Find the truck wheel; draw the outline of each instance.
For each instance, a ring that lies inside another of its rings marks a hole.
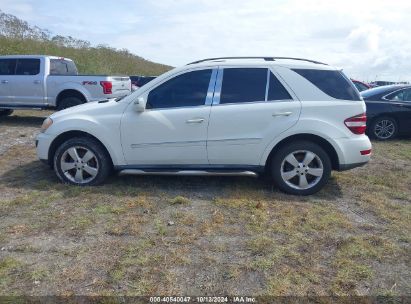
[[[82,186],[89,186],[98,185],[104,182],[111,173],[112,165],[110,157],[100,143],[91,138],[82,137],[78,137],[67,140],[57,150],[54,157],[54,170],[59,179],[64,183]]]
[[[13,110],[9,109],[0,109],[0,117],[5,117],[11,115],[13,112]]]
[[[76,97],[67,97],[63,99],[58,103],[57,108],[58,111],[62,110],[75,106],[85,103],[82,100]]]
[[[327,153],[318,145],[314,143],[305,141],[299,141],[288,144],[277,151],[272,160],[271,167],[273,180],[280,190],[290,194],[299,195],[308,195],[313,194],[322,189],[329,179],[331,174],[331,162]]]

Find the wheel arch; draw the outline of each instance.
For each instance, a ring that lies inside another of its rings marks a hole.
[[[266,171],[270,165],[273,157],[278,150],[282,147],[292,142],[299,141],[309,141],[315,143],[319,145],[323,148],[330,158],[331,164],[333,170],[338,170],[340,162],[337,152],[331,143],[326,139],[320,136],[312,134],[307,133],[305,134],[297,134],[289,136],[285,138],[280,141],[273,147],[266,160],[265,165]]]
[[[87,101],[87,99],[85,95],[81,92],[75,89],[65,89],[59,93],[56,98],[56,107],[58,107],[59,106],[61,101],[68,97],[74,97],[78,98],[84,103],[88,102]]]
[[[52,142],[49,149],[48,154],[48,162],[51,167],[53,167],[55,153],[60,145],[66,141],[72,138],[78,137],[82,137],[91,138],[98,142],[102,147],[107,154],[110,160],[112,167],[113,165],[113,158],[107,148],[103,143],[103,142],[96,137],[89,133],[83,131],[75,130],[74,131],[70,131],[64,132],[57,136]]]

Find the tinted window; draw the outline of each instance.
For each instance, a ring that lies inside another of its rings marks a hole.
[[[220,104],[231,103],[253,102],[258,101],[265,101],[265,94],[267,78],[267,69],[263,68],[228,68],[224,69],[222,86],[220,98]]]
[[[16,71],[16,75],[35,75],[39,74],[40,70],[40,59],[18,59],[17,62]]]
[[[395,92],[391,94],[386,97],[388,100],[395,101],[411,101],[411,89],[407,89],[403,90],[400,91],[396,92]]]
[[[190,72],[177,76],[171,79],[157,87],[149,93],[147,103],[147,109],[160,108],[165,108],[180,107],[204,105],[212,72],[211,68],[206,70],[203,70]]]
[[[0,75],[14,75],[15,71],[16,59],[0,59]]]
[[[346,78],[340,71],[325,70],[303,69],[292,69],[296,72],[305,78],[313,84],[319,89],[328,95],[332,97],[337,99],[350,100],[361,100],[357,92],[353,87],[351,81]]]
[[[50,62],[50,75],[77,75],[77,69],[74,63],[74,62],[66,60],[58,59],[51,59]]]
[[[368,89],[369,88],[364,85],[364,84],[357,82],[353,82],[356,87],[360,92]]]
[[[270,79],[268,95],[268,100],[288,100],[293,99],[284,87],[274,75],[270,72]]]

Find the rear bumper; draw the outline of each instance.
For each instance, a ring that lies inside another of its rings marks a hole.
[[[362,135],[357,137],[352,138],[340,139],[334,140],[338,146],[340,151],[339,156],[339,163],[338,170],[340,171],[347,170],[364,165],[370,161],[372,153],[371,152],[372,147],[371,143],[369,139],[366,135]]]

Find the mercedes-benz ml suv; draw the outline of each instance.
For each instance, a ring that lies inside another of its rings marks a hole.
[[[201,60],[167,72],[125,98],[90,103],[55,113],[45,120],[36,141],[38,157],[53,167],[56,174],[63,182],[78,185],[96,185],[102,183],[113,170],[131,174],[188,174],[255,175],[266,173],[281,190],[291,194],[306,195],[319,191],[328,181],[332,170],[344,170],[363,165],[370,160],[371,144],[365,133],[366,127],[365,104],[350,80],[338,69],[319,62],[296,58],[272,57],[232,57]]]

